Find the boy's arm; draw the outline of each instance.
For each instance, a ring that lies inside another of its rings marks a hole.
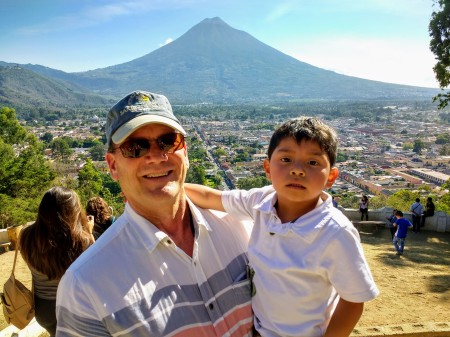
[[[364,303],[359,303],[349,302],[340,298],[336,308],[332,316],[326,332],[322,337],[348,337],[352,333],[353,329],[356,325],[360,318],[362,314],[364,306]]]
[[[184,188],[186,193],[189,198],[196,206],[207,209],[212,209],[220,211],[225,211],[221,200],[222,192],[218,190],[213,189],[209,187],[197,184],[185,183]]]

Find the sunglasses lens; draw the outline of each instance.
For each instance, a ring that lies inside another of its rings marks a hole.
[[[120,150],[121,150],[123,156],[127,158],[138,158],[143,156],[149,151],[150,147],[150,142],[146,139],[134,139],[136,140],[131,140],[124,143],[120,146]]]
[[[151,141],[147,139],[133,139],[125,142],[119,147],[121,151],[123,156],[127,158],[138,158],[143,156],[147,154],[151,146]],[[166,153],[172,153],[181,149],[184,145],[184,135],[177,133],[168,133],[170,134],[165,134],[157,138],[156,142],[161,150]]]
[[[176,133],[169,133],[171,134],[167,134],[160,136],[157,140],[159,145],[161,149],[162,150],[167,153],[172,153],[180,149],[184,146],[184,137],[182,134]]]

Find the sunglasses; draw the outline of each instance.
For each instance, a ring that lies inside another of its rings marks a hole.
[[[183,135],[179,133],[167,133],[169,134],[164,134],[154,140],[150,140],[145,138],[139,138],[127,140],[118,147],[112,150],[120,149],[121,152],[124,158],[139,158],[147,154],[151,147],[151,142],[155,141],[162,152],[166,153],[172,153],[183,148],[185,144],[185,139]]]

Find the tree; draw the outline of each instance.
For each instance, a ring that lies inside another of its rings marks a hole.
[[[26,129],[19,124],[14,110],[6,107],[0,108],[0,165],[0,227],[4,227],[17,224],[23,224],[34,219],[43,191],[49,188],[55,177],[56,173],[49,167],[42,154],[42,145],[32,133],[28,133]]]
[[[68,143],[66,139],[62,138],[57,138],[52,141],[51,149],[52,147],[53,155],[56,157],[61,159],[62,160],[69,157],[74,151],[73,150]]]
[[[204,167],[195,163],[192,163],[189,168],[186,178],[186,182],[191,183],[195,183],[203,185],[205,185],[207,181]]]
[[[438,11],[433,11],[429,26],[429,34],[431,38],[430,45],[430,50],[435,54],[437,61],[436,65],[433,68],[437,80],[442,91],[450,85],[450,0],[435,0],[435,3],[440,7]],[[434,97],[433,101],[439,101],[438,109],[444,109],[450,102],[450,91],[441,93]]]
[[[421,154],[422,150],[425,146],[424,142],[422,140],[418,139],[417,139],[415,140],[414,141],[413,152],[418,153],[416,154]]]
[[[78,173],[78,184],[77,191],[79,194],[80,198],[84,203],[92,197],[97,196],[101,196],[101,192],[103,187],[103,183],[102,179],[101,174],[95,167],[92,161],[88,159],[84,166],[80,170]]]
[[[243,189],[248,190],[252,188],[256,188],[265,186],[271,184],[270,180],[268,179],[264,176],[256,176],[254,177],[242,178],[237,181],[237,186],[239,189]]]
[[[98,141],[96,141],[96,143],[91,147],[88,150],[92,158],[92,160],[96,161],[100,161],[104,160],[106,150],[105,145]]]

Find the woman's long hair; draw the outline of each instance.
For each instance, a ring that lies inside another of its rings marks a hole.
[[[23,228],[20,234],[20,247],[22,255],[27,264],[39,272],[45,274],[50,279],[59,279],[80,254],[92,244],[93,240],[88,230],[88,221],[77,194],[73,190],[62,187],[53,187],[45,193],[39,206],[37,220],[32,224]]]

